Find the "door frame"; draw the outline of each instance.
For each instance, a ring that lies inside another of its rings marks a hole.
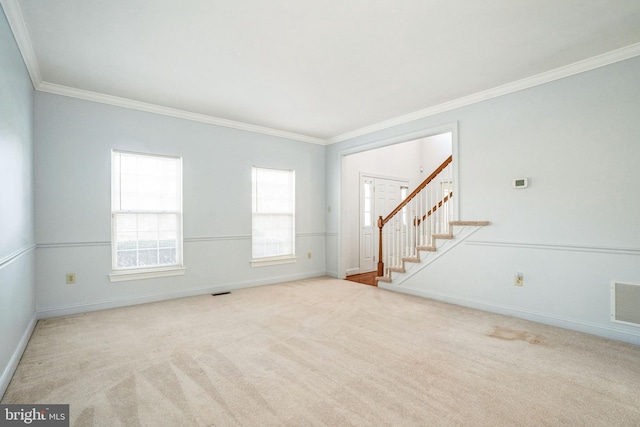
[[[379,236],[377,223],[379,210],[376,205],[377,201],[376,192],[376,180],[383,181],[393,181],[399,183],[400,192],[398,194],[399,199],[401,199],[401,188],[409,188],[409,179],[405,178],[382,175],[373,173],[359,172],[359,179],[359,240],[359,273],[364,273],[372,271],[376,271],[377,267],[378,247]],[[364,238],[363,231],[365,226],[363,223],[365,218],[364,213],[364,206],[363,181],[367,178],[372,178],[373,184],[371,203],[371,223],[372,231],[371,248],[373,261],[370,269],[363,265]]]
[[[347,229],[346,202],[343,198],[347,192],[343,187],[346,183],[345,157],[349,155],[410,141],[416,139],[428,137],[450,132],[452,147],[452,174],[454,191],[453,206],[453,220],[459,220],[460,195],[459,186],[459,139],[458,122],[456,121],[384,139],[365,142],[360,145],[351,145],[337,151],[339,162],[336,173],[338,181],[338,185],[336,189],[336,199],[329,197],[327,209],[327,213],[337,212],[339,216],[334,223],[337,229],[337,233],[328,232],[326,245],[329,252],[333,247],[337,252],[336,264],[329,264],[327,268],[336,277],[342,279],[346,278],[346,270],[348,266],[348,253],[349,243],[347,239],[348,234],[345,230]],[[331,225],[333,222],[330,217],[327,224]],[[331,207],[332,201],[336,204]]]

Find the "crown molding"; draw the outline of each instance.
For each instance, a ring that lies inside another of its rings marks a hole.
[[[30,76],[35,90],[60,95],[137,110],[251,132],[320,145],[330,145],[389,128],[446,112],[557,80],[635,57],[640,55],[640,42],[565,66],[503,85],[387,120],[326,139],[211,116],[84,90],[43,81],[31,40],[19,4],[18,0],[0,0],[1,4]]]
[[[38,87],[42,81],[40,70],[37,61],[35,53],[19,4],[17,0],[0,0],[3,9],[6,17],[24,61],[26,67],[34,88]]]
[[[216,117],[157,105],[75,88],[43,81],[31,39],[25,23],[21,9],[17,0],[0,0],[3,9],[30,76],[34,89],[39,91],[101,103],[168,116],[220,126],[298,141],[322,145],[326,145],[326,140],[319,138],[271,128]]]
[[[358,129],[329,138],[326,144],[333,144],[357,137],[386,129],[416,120],[425,118],[501,96],[509,94],[581,73],[635,57],[640,55],[640,42],[619,49],[574,63],[513,82],[437,105]]]
[[[75,88],[47,82],[41,82],[36,89],[38,91],[106,104],[131,109],[199,122],[251,132],[294,140],[304,142],[325,145],[326,141],[322,139],[314,137],[281,130],[216,117],[158,105]]]

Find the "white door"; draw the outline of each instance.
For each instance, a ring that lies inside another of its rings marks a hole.
[[[360,191],[360,272],[367,272],[377,270],[379,237],[378,220],[380,216],[385,217],[399,204],[402,199],[401,189],[408,186],[408,181],[390,179],[365,175],[361,176]]]

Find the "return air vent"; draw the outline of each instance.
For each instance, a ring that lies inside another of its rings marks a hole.
[[[612,321],[636,326],[640,326],[640,285],[634,284],[615,282],[611,282],[611,289],[612,313],[611,315]]]

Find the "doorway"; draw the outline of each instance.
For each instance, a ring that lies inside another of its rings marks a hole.
[[[369,144],[365,146],[346,149],[341,154],[341,162],[340,231],[337,236],[340,253],[338,259],[338,278],[363,273],[372,268],[377,270],[377,242],[378,234],[377,219],[379,215],[386,216],[389,212],[380,213],[379,209],[375,207],[375,191],[371,191],[366,197],[372,202],[367,207],[365,201],[365,191],[363,179],[369,178],[370,190],[376,186],[371,178],[390,179],[409,183],[406,192],[411,193],[427,176],[449,156],[453,154],[453,180],[449,185],[457,190],[457,124],[452,124],[443,127]],[[457,218],[458,200],[454,198],[454,217]],[[402,198],[396,197],[397,203]]]
[[[360,196],[360,252],[359,268],[360,274],[377,270],[379,235],[377,221],[380,216],[385,217],[406,197],[409,181],[404,179],[395,179],[365,174],[361,175]]]

